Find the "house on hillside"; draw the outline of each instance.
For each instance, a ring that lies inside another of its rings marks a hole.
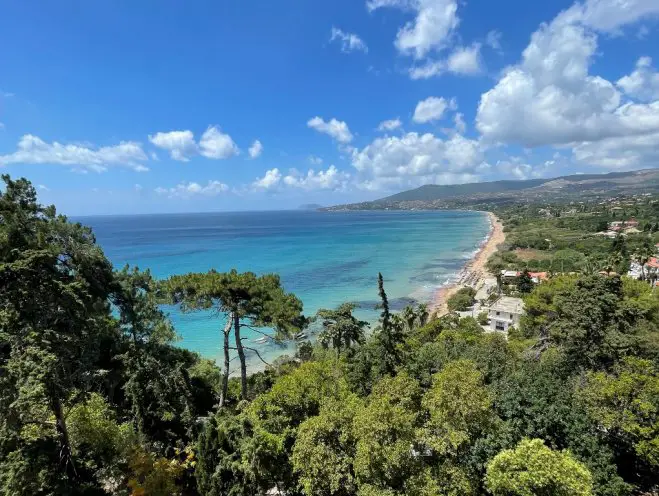
[[[511,326],[518,326],[521,318],[524,312],[524,304],[522,299],[518,298],[503,296],[496,301],[489,307],[488,316],[490,323],[490,330],[496,332],[507,332]]]
[[[519,271],[509,270],[502,270],[501,273],[501,279],[503,283],[510,284],[515,283],[520,274],[520,272]]]
[[[538,284],[541,282],[546,281],[549,277],[548,273],[546,272],[529,272],[529,275],[534,283]]]

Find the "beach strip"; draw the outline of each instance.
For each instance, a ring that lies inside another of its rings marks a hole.
[[[490,222],[490,231],[486,239],[472,259],[469,260],[459,273],[457,280],[441,287],[436,291],[430,304],[430,312],[440,316],[448,314],[447,300],[461,288],[465,286],[470,286],[477,290],[483,285],[487,277],[494,277],[487,272],[486,265],[489,258],[496,252],[498,248],[505,240],[505,235],[501,221],[492,213],[487,212]]]

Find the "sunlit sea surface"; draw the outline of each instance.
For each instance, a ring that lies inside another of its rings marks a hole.
[[[347,301],[358,303],[358,316],[372,322],[377,321],[377,274],[381,271],[385,280],[385,288],[393,309],[397,310],[414,301],[429,301],[437,288],[451,280],[482,243],[490,227],[486,214],[475,212],[451,211],[434,212],[414,211],[318,212],[314,211],[280,211],[83,217],[74,219],[92,227],[99,243],[116,268],[129,264],[150,269],[156,277],[215,269],[219,271],[236,270],[279,274],[286,289],[295,293],[303,301],[305,315],[312,315],[320,308],[331,308]],[[219,359],[223,322],[208,312],[182,314],[176,307],[165,307],[181,337],[180,345],[210,358]],[[280,355],[293,353],[294,344],[282,345],[257,342],[261,335],[245,328],[244,333],[250,346],[258,349],[267,361]],[[250,352],[249,363],[251,370],[260,369],[260,360]],[[313,337],[313,327],[308,336]]]

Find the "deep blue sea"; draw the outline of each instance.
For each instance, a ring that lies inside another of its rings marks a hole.
[[[247,212],[84,217],[74,219],[92,227],[99,243],[116,268],[129,264],[149,269],[159,279],[174,274],[214,269],[280,273],[285,288],[299,296],[303,302],[305,315],[312,315],[320,308],[330,308],[348,300],[360,304],[359,316],[371,322],[377,320],[377,273],[382,272],[387,293],[394,309],[398,309],[413,301],[428,301],[436,289],[454,276],[477,249],[487,234],[490,222],[485,214],[474,212],[376,211],[354,212],[279,211],[275,212]],[[182,339],[179,344],[210,358],[219,358],[221,323],[209,313],[182,314],[174,307],[166,307]],[[291,352],[291,348],[253,342],[261,335],[248,335],[252,346],[260,349],[269,359]],[[252,355],[250,363],[253,369],[259,368],[258,360]]]

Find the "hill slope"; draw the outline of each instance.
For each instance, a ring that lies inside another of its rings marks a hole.
[[[575,175],[546,179],[510,180],[454,185],[426,185],[374,201],[331,207],[327,210],[413,209],[456,208],[492,204],[503,204],[522,201],[538,200],[551,202],[572,201],[587,197],[607,197],[628,194],[659,193],[659,169],[649,169],[639,171]]]

